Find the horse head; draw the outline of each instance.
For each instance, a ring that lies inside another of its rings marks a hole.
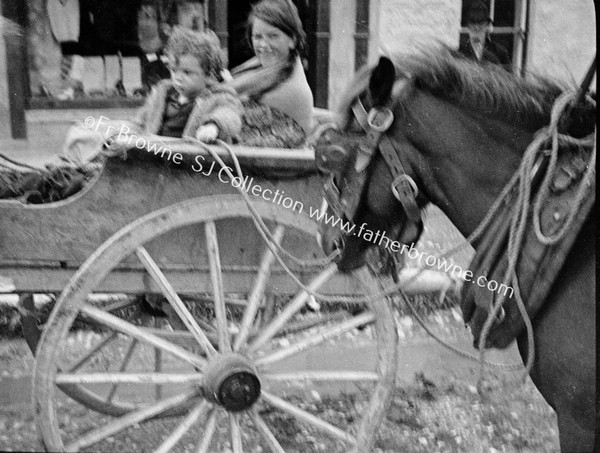
[[[361,71],[342,101],[336,127],[324,127],[316,146],[317,166],[329,176],[325,190],[328,212],[321,224],[322,245],[327,253],[339,247],[342,254],[337,266],[343,271],[364,265],[365,251],[379,245],[395,253],[399,243],[409,245],[418,239],[422,230],[420,211],[429,201],[441,208],[463,235],[468,236],[482,219],[490,206],[519,166],[523,153],[537,130],[549,122],[551,107],[563,88],[542,79],[529,80],[512,75],[500,67],[468,61],[449,49],[437,48],[405,57],[394,62],[383,56],[375,67]]]
[[[414,213],[430,202],[440,208],[465,237],[472,234],[520,166],[537,131],[550,123],[561,125],[552,108],[565,87],[541,78],[515,76],[496,66],[480,64],[459,58],[451,51],[444,49],[418,56],[405,56],[394,64],[383,57],[376,68],[361,71],[343,102],[337,127],[325,127],[316,146],[317,165],[329,177],[326,187],[326,216],[320,217],[322,245],[328,254],[337,247],[342,250],[338,268],[346,270],[361,266],[365,261],[365,251],[381,244],[381,236],[406,244],[417,241],[422,230],[421,218]],[[528,343],[535,355],[529,354],[527,336],[522,332],[518,334],[517,341],[525,361],[534,357],[532,378],[544,396],[557,412],[562,448],[571,451],[592,451],[594,440],[594,315],[596,304],[594,279],[595,255],[593,250],[595,217],[592,213],[583,226],[547,296],[547,301],[533,324],[536,342]],[[569,137],[586,137],[595,131],[595,101],[576,106],[564,128]],[[500,227],[490,229],[480,243],[472,244],[487,258],[490,247],[498,249],[511,238],[498,233],[511,226],[515,210],[501,210],[497,215]],[[474,319],[472,299],[478,298],[477,311],[485,323],[489,319],[486,307],[496,303],[498,280],[495,287],[483,286],[461,302],[466,321]],[[514,272],[519,272],[519,263],[547,279],[548,262],[533,259],[541,249],[533,242],[525,243],[526,256],[521,252]],[[508,268],[501,250],[475,269],[480,275],[503,278]],[[525,298],[542,286],[530,275],[519,274],[518,287]],[[513,309],[500,324],[516,330],[520,310],[507,303]],[[398,161],[385,157],[385,147],[392,147]],[[523,180],[533,179],[535,171],[526,171]],[[384,241],[386,249],[396,250]],[[479,288],[474,284],[464,288]],[[546,150],[540,147],[542,157]]]
[[[418,190],[410,166],[406,167],[397,158],[391,164],[385,160],[397,155],[397,142],[392,142],[387,135],[389,129],[395,121],[393,100],[396,91],[400,91],[408,84],[407,80],[396,81],[396,71],[393,63],[384,56],[372,71],[362,73],[365,90],[354,95],[349,105],[350,112],[341,112],[338,123],[324,126],[319,132],[316,148],[316,158],[319,169],[329,177],[325,186],[325,201],[322,209],[327,210],[320,227],[322,245],[327,254],[337,249],[342,252],[337,265],[343,272],[362,266],[365,261],[365,252],[374,247],[392,249],[400,244],[409,244],[417,241],[422,231],[420,209],[424,203],[424,198],[418,196]]]

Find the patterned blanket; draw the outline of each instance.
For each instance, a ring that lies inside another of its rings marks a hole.
[[[307,145],[306,137],[302,128],[292,119],[278,110],[252,101],[244,101],[244,107],[243,124],[242,129],[238,143],[250,146],[293,149],[302,148]]]

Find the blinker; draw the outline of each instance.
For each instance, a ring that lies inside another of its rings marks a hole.
[[[347,153],[345,149],[338,145],[333,145],[327,147],[321,151],[317,151],[316,156],[316,162],[317,166],[320,170],[328,173],[340,171],[346,163]]]

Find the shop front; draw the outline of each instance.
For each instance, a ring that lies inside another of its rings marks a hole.
[[[71,122],[93,114],[111,117],[130,117],[143,100],[151,85],[167,74],[162,49],[170,28],[177,25],[199,30],[209,28],[216,32],[228,53],[230,68],[250,58],[252,53],[246,38],[246,20],[253,0],[0,0],[2,15],[22,26],[24,34],[0,33],[0,138],[34,138],[47,139],[64,133]],[[412,51],[424,40],[436,39],[456,48],[466,35],[464,16],[470,0],[293,0],[298,8],[307,36],[307,50],[304,56],[305,68],[317,107],[335,108],[342,92],[349,84],[356,69],[366,63],[373,63],[379,54]],[[489,15],[493,22],[492,37],[508,51],[515,73],[526,76],[530,72],[546,74],[570,82],[580,81],[595,51],[595,20],[592,1],[586,0],[566,8],[561,0],[488,0]]]
[[[84,118],[87,114],[131,116],[134,109],[140,106],[153,84],[169,75],[163,48],[171,27],[181,26],[196,30],[211,29],[216,32],[228,54],[230,67],[240,64],[251,56],[245,30],[247,16],[254,0],[6,0],[2,0],[2,14],[22,27],[24,34],[4,37],[6,52],[6,78],[3,83],[9,99],[7,107],[12,139],[62,134],[71,121]],[[307,73],[318,106],[327,107],[329,1],[295,0],[308,35],[308,49],[305,60]]]

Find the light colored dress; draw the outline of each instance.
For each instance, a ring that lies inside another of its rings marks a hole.
[[[247,97],[260,103],[276,109],[285,114],[297,122],[308,136],[313,126],[313,96],[305,75],[300,58],[296,58],[291,64],[274,70],[262,67],[257,58],[253,58],[232,71],[234,80],[231,84],[242,97]]]
[[[260,98],[260,102],[275,108],[286,114],[297,122],[308,135],[311,132],[313,124],[313,95],[306,78],[300,59],[298,58],[295,63],[293,71],[289,79],[277,86],[272,90],[267,92]]]

